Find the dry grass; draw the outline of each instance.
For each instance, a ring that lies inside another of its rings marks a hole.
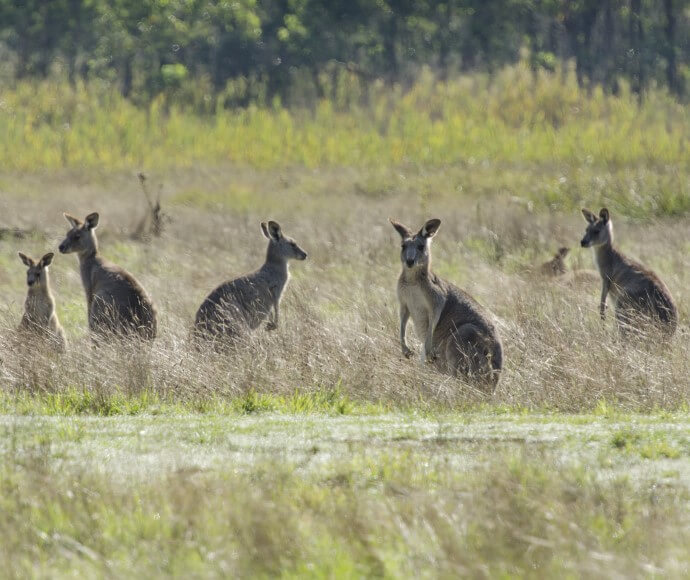
[[[612,214],[621,247],[660,273],[680,306],[680,327],[671,345],[661,345],[653,339],[633,344],[619,341],[611,315],[603,325],[598,318],[598,288],[576,288],[533,278],[528,269],[547,258],[561,245],[576,247],[584,228],[579,212],[538,211],[502,192],[476,197],[480,184],[460,191],[443,173],[401,168],[379,188],[380,172],[350,169],[262,171],[233,167],[148,174],[151,191],[161,190],[163,209],[172,218],[162,237],[143,244],[130,238],[146,209],[134,174],[73,173],[6,175],[2,181],[2,223],[36,232],[29,239],[0,241],[2,388],[8,392],[54,393],[85,390],[98,395],[153,393],[163,398],[193,403],[214,397],[233,398],[252,392],[282,395],[338,391],[352,400],[405,408],[453,408],[479,403],[576,411],[591,409],[603,399],[628,410],[673,409],[686,404],[690,396],[690,347],[688,339],[688,261],[687,220],[634,221]],[[414,226],[435,215],[444,220],[433,248],[435,271],[469,291],[496,315],[505,350],[505,368],[496,393],[488,399],[463,383],[435,373],[401,357],[397,340],[397,304],[394,287],[399,270],[397,235],[386,220],[390,215]],[[91,349],[86,332],[85,306],[75,257],[58,255],[51,271],[60,316],[72,348],[59,359],[32,351],[30,345],[12,349],[10,331],[19,321],[24,295],[24,273],[15,251],[38,254],[55,248],[67,228],[62,211],[80,215],[97,210],[102,214],[98,232],[102,254],[136,274],[152,296],[159,310],[159,338],[151,349]],[[293,278],[284,295],[282,327],[276,333],[256,332],[247,346],[230,356],[192,350],[187,338],[196,308],[218,282],[260,266],[266,248],[258,222],[273,218],[310,253],[308,261],[291,265]],[[567,260],[572,264],[591,267],[591,256],[575,248]],[[597,207],[598,199],[580,200]]]

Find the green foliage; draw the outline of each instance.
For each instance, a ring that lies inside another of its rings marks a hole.
[[[573,70],[532,73],[525,63],[499,71],[491,80],[479,74],[439,84],[431,74],[425,74],[405,93],[387,90],[382,84],[370,89],[370,104],[342,110],[336,101],[322,99],[314,111],[284,109],[280,104],[228,111],[221,108],[207,116],[161,97],[143,109],[122,98],[117,91],[92,84],[37,83],[28,81],[0,91],[0,162],[6,169],[24,171],[61,168],[160,168],[231,162],[261,168],[309,167],[363,167],[370,176],[356,183],[358,192],[367,197],[385,197],[401,186],[395,167],[417,168],[432,167],[465,172],[457,187],[482,196],[508,190],[548,208],[570,212],[594,197],[638,218],[650,215],[684,216],[690,209],[690,196],[684,170],[688,165],[690,121],[683,107],[661,92],[651,92],[641,107],[628,90],[614,96],[579,89]],[[179,192],[174,201],[245,211],[262,203],[249,187],[233,184],[225,194],[202,191]],[[170,68],[170,82],[185,90],[184,69]],[[342,80],[346,91],[356,93],[360,82],[355,76]]]
[[[684,95],[687,74],[688,46],[686,40],[688,15],[681,2],[665,1],[662,8],[650,0],[625,2],[501,0],[455,0],[408,2],[363,0],[347,1],[299,0],[279,3],[268,0],[208,1],[160,0],[61,0],[50,2],[0,0],[0,43],[10,56],[4,75],[18,79],[65,74],[71,81],[99,79],[115,85],[125,97],[144,104],[190,77],[188,88],[197,87],[213,107],[216,98],[222,107],[273,102],[274,98],[293,104],[313,103],[325,96],[340,102],[343,73],[355,75],[366,82],[382,78],[389,86],[398,82],[409,83],[423,66],[432,67],[445,79],[468,69],[493,72],[526,56],[533,71],[557,69],[556,55],[575,62],[578,83],[582,86],[602,85],[607,92],[617,92],[626,81],[637,94],[655,85],[668,87],[673,94]],[[187,99],[192,91],[180,90],[176,98]]]

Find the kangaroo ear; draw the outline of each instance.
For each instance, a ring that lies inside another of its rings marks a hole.
[[[85,225],[87,230],[95,229],[98,224],[99,220],[99,215],[96,211],[86,216],[85,221]]]
[[[391,218],[389,218],[389,221],[400,235],[402,239],[412,238],[412,231],[401,223],[397,222]]]
[[[597,221],[596,215],[588,209],[582,208],[582,213],[586,221],[591,224]]]
[[[73,228],[76,228],[81,227],[82,223],[79,219],[67,213],[63,213],[63,215]]]
[[[609,212],[607,208],[602,208],[600,211],[599,216],[604,223],[607,223],[609,220]]]
[[[45,267],[49,266],[52,262],[54,257],[54,253],[51,252],[46,254],[41,258],[39,264],[41,267]]]
[[[277,241],[282,237],[282,233],[280,225],[276,222],[271,220],[266,224],[267,233],[269,238]]]
[[[570,248],[566,247],[563,247],[559,248],[557,255],[563,257],[564,257],[570,252]]]
[[[21,252],[18,252],[18,255],[24,264],[28,267],[30,267],[34,265],[34,263],[33,259],[27,256]]]
[[[424,225],[420,230],[419,235],[425,238],[430,238],[434,236],[437,232],[441,224],[441,220],[435,218],[427,221]]]
[[[270,234],[268,228],[268,226],[266,222],[261,222],[261,228],[263,233],[266,238],[270,239]]]

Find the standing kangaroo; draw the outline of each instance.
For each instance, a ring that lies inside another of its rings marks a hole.
[[[293,239],[283,235],[279,224],[275,221],[261,222],[261,228],[265,237],[269,240],[265,263],[253,273],[233,279],[220,285],[203,301],[196,315],[195,326],[195,335],[215,338],[235,339],[249,329],[255,329],[273,312],[273,316],[266,326],[267,331],[278,328],[280,300],[289,279],[288,263],[289,259],[306,260],[307,254]]]
[[[25,311],[19,326],[20,333],[33,336],[45,341],[49,344],[58,352],[64,352],[66,341],[64,331],[59,322],[55,310],[55,302],[50,287],[48,267],[52,262],[54,253],[47,253],[37,262],[19,251],[18,255],[27,268],[27,279],[28,291],[25,303]]]
[[[68,214],[63,214],[71,226],[59,248],[61,254],[78,253],[81,277],[86,296],[89,328],[94,333],[103,335],[112,333],[122,336],[137,335],[141,338],[151,340],[155,338],[157,329],[155,309],[145,290],[132,275],[120,267],[107,261],[99,255],[95,230],[99,220],[99,213],[90,213],[83,222]]]
[[[503,361],[502,345],[497,331],[490,319],[490,314],[468,294],[454,285],[438,277],[431,269],[431,240],[441,225],[440,219],[431,219],[415,234],[407,227],[397,222],[390,220],[402,239],[401,259],[402,271],[397,283],[397,293],[400,305],[400,341],[403,355],[408,358],[413,354],[406,342],[406,326],[411,315],[417,334],[424,343],[422,357],[428,362],[433,362],[438,370],[455,376],[461,375],[493,391],[497,385]]]
[[[605,315],[607,297],[610,291],[615,301],[616,315],[620,331],[625,332],[634,327],[635,319],[640,317],[657,322],[669,336],[674,333],[677,323],[677,310],[669,290],[655,273],[627,257],[613,246],[613,226],[608,209],[602,208],[598,216],[586,209],[581,209],[587,224],[586,232],[581,242],[581,247],[593,247],[595,262],[601,276],[602,284],[600,307],[600,315],[603,320]]]

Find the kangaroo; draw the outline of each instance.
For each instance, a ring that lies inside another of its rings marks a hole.
[[[542,275],[561,281],[571,286],[588,286],[600,280],[599,272],[588,269],[568,269],[565,262],[565,257],[569,254],[570,249],[566,247],[560,247],[552,259],[542,264],[539,270]]]
[[[261,222],[262,233],[269,240],[265,262],[256,272],[227,281],[216,288],[203,302],[197,312],[195,322],[195,336],[200,337],[234,340],[247,331],[256,329],[273,311],[273,315],[266,326],[267,331],[278,328],[281,296],[289,280],[288,263],[289,259],[305,260],[308,254],[291,238],[283,235],[280,225],[276,221]]]
[[[132,275],[120,267],[107,261],[99,255],[95,230],[99,221],[99,213],[90,213],[83,222],[65,212],[64,216],[71,226],[65,238],[59,246],[59,251],[64,254],[78,253],[81,277],[86,296],[89,327],[94,336],[112,334],[127,336],[138,336],[143,339],[154,340],[157,330],[156,311],[149,297],[144,289]]]
[[[657,322],[667,335],[673,335],[677,325],[677,309],[668,289],[655,273],[627,257],[614,246],[613,226],[608,209],[602,208],[598,218],[593,212],[582,208],[582,213],[587,223],[586,232],[581,241],[581,247],[593,247],[595,262],[600,274],[602,283],[600,306],[600,317],[605,320],[606,302],[609,291],[615,300],[616,317],[620,331],[625,333],[633,328],[635,319],[640,317]]]
[[[20,333],[27,333],[39,338],[51,345],[56,352],[64,352],[66,343],[64,331],[59,322],[55,309],[55,303],[50,286],[48,267],[52,262],[54,253],[47,253],[37,262],[19,251],[18,255],[27,268],[27,279],[28,291],[25,303],[25,311],[20,323],[19,329]]]
[[[540,267],[541,274],[551,277],[563,276],[567,272],[567,268],[565,264],[565,258],[570,251],[570,249],[566,247],[560,247],[552,259],[544,263]]]
[[[433,364],[440,371],[454,376],[461,375],[476,382],[484,388],[493,392],[498,382],[503,360],[502,344],[497,331],[490,319],[490,314],[467,293],[433,273],[431,269],[431,240],[441,225],[440,219],[429,219],[416,234],[407,227],[391,219],[391,223],[402,238],[401,262],[402,270],[397,286],[397,293],[400,306],[400,341],[403,355],[408,358],[413,354],[406,341],[406,326],[411,315],[418,336],[423,340],[422,359]]]

